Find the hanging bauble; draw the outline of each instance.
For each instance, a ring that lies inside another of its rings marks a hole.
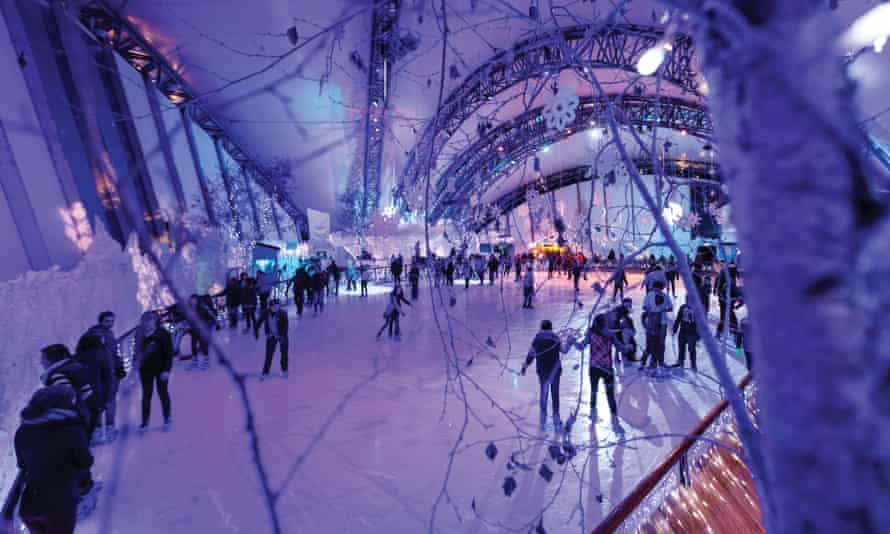
[[[579,98],[575,95],[572,87],[562,87],[557,94],[553,95],[547,104],[546,104],[542,113],[548,129],[553,130],[562,130],[566,128],[574,122],[576,117],[576,109],[580,103]]]

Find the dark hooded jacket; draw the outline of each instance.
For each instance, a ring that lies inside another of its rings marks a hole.
[[[78,486],[83,471],[92,465],[93,458],[89,450],[86,434],[79,417],[71,403],[73,394],[69,386],[60,385],[40,389],[22,412],[22,422],[14,437],[14,446],[18,464],[23,473],[25,485],[22,497],[20,513],[24,515],[41,515],[70,512],[76,508],[80,492]]]
[[[96,395],[90,379],[89,371],[86,366],[72,358],[65,358],[54,363],[47,368],[41,377],[41,382],[46,386],[66,385],[74,389],[76,396],[76,409],[81,418],[83,424],[87,425],[91,420],[91,414],[100,411],[100,398]]]

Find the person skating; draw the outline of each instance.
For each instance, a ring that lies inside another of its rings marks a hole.
[[[514,281],[519,282],[521,277],[522,258],[518,253],[514,259],[514,263],[513,267],[515,272],[515,277]]]
[[[666,271],[666,277],[670,288],[670,292],[673,298],[676,298],[676,283],[679,276],[679,267],[673,255],[667,266]]]
[[[489,279],[490,285],[493,285],[495,280],[499,265],[499,262],[497,258],[494,254],[491,254],[488,261],[487,265],[489,273]]]
[[[346,273],[347,283],[346,291],[356,291],[357,270],[354,261],[350,258],[347,263]]]
[[[378,332],[376,338],[380,338],[384,330],[388,328],[388,336],[393,339],[393,330],[395,330],[395,339],[400,341],[400,316],[405,315],[401,305],[405,304],[411,307],[411,303],[405,298],[404,293],[400,285],[396,285],[390,293],[387,306],[384,315],[385,322]]]
[[[280,352],[280,364],[281,370],[286,378],[288,375],[288,352],[289,348],[288,327],[288,318],[286,310],[282,309],[278,299],[272,299],[270,302],[270,308],[263,311],[256,327],[257,331],[261,325],[264,326],[266,335],[267,336],[265,357],[262,375],[263,378],[267,377],[270,371],[276,345],[278,345]]]
[[[216,322],[216,314],[211,301],[209,298],[203,298],[196,294],[190,295],[188,304],[191,312],[200,323],[206,333],[206,337],[199,329],[193,327],[189,327],[191,343],[191,352],[192,356],[191,363],[192,368],[199,367],[202,369],[208,369],[210,364],[209,351],[209,338],[212,334],[213,327]]]
[[[674,321],[672,330],[675,335],[679,332],[678,341],[679,346],[678,353],[678,360],[674,367],[683,367],[685,363],[685,359],[687,348],[689,353],[691,368],[697,371],[696,351],[696,347],[699,337],[697,330],[696,319],[692,308],[689,304],[689,299],[687,296],[687,301],[678,309],[676,317]]]
[[[535,291],[535,284],[533,267],[530,263],[523,280],[523,293],[524,299],[522,308],[531,309],[534,307],[532,303]]]
[[[632,300],[628,297],[623,299],[621,304],[613,309],[609,314],[608,318],[610,322],[609,326],[615,333],[616,344],[614,344],[616,361],[636,361],[636,356],[637,344],[635,338],[636,330],[632,316]]]
[[[327,272],[319,268],[312,277],[312,294],[313,316],[317,316],[324,311],[325,288],[327,284],[328,276]]]
[[[401,255],[397,257],[393,254],[391,261],[390,267],[393,278],[395,284],[401,284],[401,277],[403,266]]]
[[[361,292],[360,296],[364,297],[368,297],[368,284],[370,280],[370,268],[367,264],[363,263],[360,266],[360,276]]]
[[[259,298],[260,306],[260,310],[265,310],[268,305],[268,301],[271,295],[272,290],[277,282],[275,271],[273,270],[266,272],[258,270],[254,280],[255,284],[254,285]]]
[[[81,484],[93,463],[93,457],[90,453],[87,436],[76,408],[76,392],[68,385],[56,385],[41,388],[36,391],[21,414],[21,423],[15,434],[14,445],[17,463],[24,476],[24,485],[19,512],[22,521],[32,534],[72,534],[76,525],[78,502],[83,494]]]
[[[102,340],[99,336],[87,333],[80,337],[76,347],[74,358],[86,368],[88,375],[88,379],[93,389],[93,395],[88,404],[90,411],[90,424],[88,428],[88,437],[92,439],[93,434],[99,425],[101,417],[108,402],[108,394],[113,373],[113,366],[112,357],[108,352]]]
[[[521,368],[521,374],[525,375],[528,366],[534,361],[536,366],[540,389],[539,403],[541,429],[545,427],[547,416],[547,409],[548,393],[551,398],[554,425],[558,431],[561,427],[559,394],[560,380],[562,371],[560,359],[560,353],[566,353],[575,340],[570,340],[566,344],[562,344],[557,334],[552,331],[552,322],[544,319],[541,323],[540,330],[532,341],[532,345]]]
[[[333,294],[337,296],[339,295],[339,288],[342,276],[342,271],[335,261],[333,259],[328,267],[330,278],[333,282]]]
[[[665,342],[668,322],[667,313],[673,310],[671,299],[663,292],[665,285],[660,281],[654,281],[652,285],[652,291],[646,295],[643,305],[643,323],[646,333],[646,351],[640,366],[640,370],[644,369],[648,358],[651,358],[650,365],[657,374],[657,369],[664,366]]]
[[[417,300],[419,294],[419,290],[420,270],[417,264],[413,263],[410,268],[408,276],[409,281],[411,288],[411,296],[412,300]]]
[[[241,302],[243,315],[245,319],[245,325],[243,333],[248,333],[255,329],[257,313],[257,298],[258,294],[257,287],[257,282],[254,278],[247,277],[242,281],[241,292]]]
[[[616,340],[614,332],[610,330],[605,314],[600,314],[595,317],[592,325],[585,339],[581,342],[574,344],[581,351],[586,347],[590,346],[589,365],[589,375],[591,387],[590,400],[590,418],[595,419],[597,413],[596,409],[598,386],[600,380],[604,382],[608,404],[613,422],[617,422],[617,404],[614,391],[615,373],[612,357],[612,347]]]
[[[134,366],[138,370],[142,387],[142,420],[140,431],[146,431],[150,419],[151,403],[154,387],[157,386],[158,396],[161,403],[165,429],[169,428],[172,421],[171,416],[171,402],[169,392],[169,382],[173,361],[173,353],[172,340],[169,332],[160,325],[160,318],[156,312],[149,311],[142,314],[140,325],[136,331]]]
[[[225,301],[229,322],[229,326],[232,330],[237,327],[239,309],[241,305],[241,285],[235,277],[230,277],[224,290],[215,297],[225,295]]]
[[[620,254],[620,259],[613,278],[614,284],[612,300],[615,301],[618,296],[623,300],[624,298],[624,290],[628,283],[624,265],[624,255]]]
[[[115,323],[115,314],[110,311],[105,311],[99,314],[97,324],[88,329],[86,334],[99,336],[111,357],[112,365],[112,373],[111,380],[108,385],[107,402],[105,409],[105,425],[104,432],[106,441],[113,440],[116,436],[116,430],[115,426],[117,398],[120,381],[127,376],[123,360],[119,353],[115,334],[112,329]]]

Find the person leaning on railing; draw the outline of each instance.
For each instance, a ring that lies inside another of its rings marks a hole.
[[[73,534],[76,523],[78,502],[81,492],[82,473],[89,470],[93,463],[93,457],[89,450],[87,436],[76,408],[77,397],[71,385],[55,385],[42,388],[36,391],[21,414],[22,420],[14,439],[14,446],[18,465],[22,472],[23,487],[21,498],[20,515],[22,520],[32,534]]]

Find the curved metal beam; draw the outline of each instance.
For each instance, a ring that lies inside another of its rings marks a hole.
[[[614,100],[591,97],[582,98],[577,110],[575,121],[565,130],[550,132],[541,118],[542,108],[533,109],[494,129],[467,149],[444,171],[436,185],[435,201],[430,212],[434,221],[445,214],[441,208],[442,200],[452,200],[451,204],[466,204],[466,200],[472,193],[473,177],[480,176],[483,182],[475,188],[483,190],[514,169],[510,163],[526,160],[540,147],[552,144],[590,128],[592,124],[604,124],[608,117],[608,106],[610,100],[619,121],[626,125],[641,127],[657,126],[686,132],[691,135],[707,138],[712,134],[713,126],[709,112],[706,107],[682,100],[664,97],[658,98],[658,104],[653,98],[625,96]],[[457,188],[451,193],[447,192],[448,182],[456,184]]]
[[[519,186],[501,196],[490,204],[497,207],[497,213],[507,213],[517,208],[526,202],[526,192],[530,187],[534,187],[542,194],[551,192],[578,183],[590,182],[591,178],[588,172],[590,166],[582,165],[547,175],[536,182]],[[667,176],[692,179],[717,183],[722,182],[718,167],[707,162],[674,159],[662,160],[662,168]],[[636,159],[635,163],[641,175],[650,175],[654,172],[651,159]],[[496,216],[489,214],[480,224],[477,229],[481,229],[495,220]]]
[[[289,196],[281,191],[281,185],[268,176],[268,172],[230,137],[219,120],[201,103],[195,99],[197,92],[170,66],[165,57],[143,38],[139,30],[122,17],[103,0],[90,0],[80,8],[79,18],[85,30],[99,42],[106,43],[135,69],[141,73],[165,95],[172,104],[185,108],[190,118],[214,139],[218,139],[222,147],[240,166],[254,170],[254,179],[284,210],[293,220],[297,228],[308,227],[306,215]]]
[[[466,78],[460,86],[451,93],[423,132],[409,156],[407,164],[400,181],[400,188],[414,185],[427,167],[427,161],[435,161],[439,153],[455,131],[470,117],[497,94],[522,81],[542,74],[570,68],[610,68],[633,71],[640,56],[664,37],[663,31],[656,28],[634,25],[619,24],[615,25],[578,25],[554,32],[539,35],[518,43],[509,50],[498,53]],[[694,46],[690,37],[680,35],[674,39],[672,51],[661,69],[663,79],[691,93],[698,89],[698,75],[693,69]],[[427,160],[432,145],[432,158]]]

